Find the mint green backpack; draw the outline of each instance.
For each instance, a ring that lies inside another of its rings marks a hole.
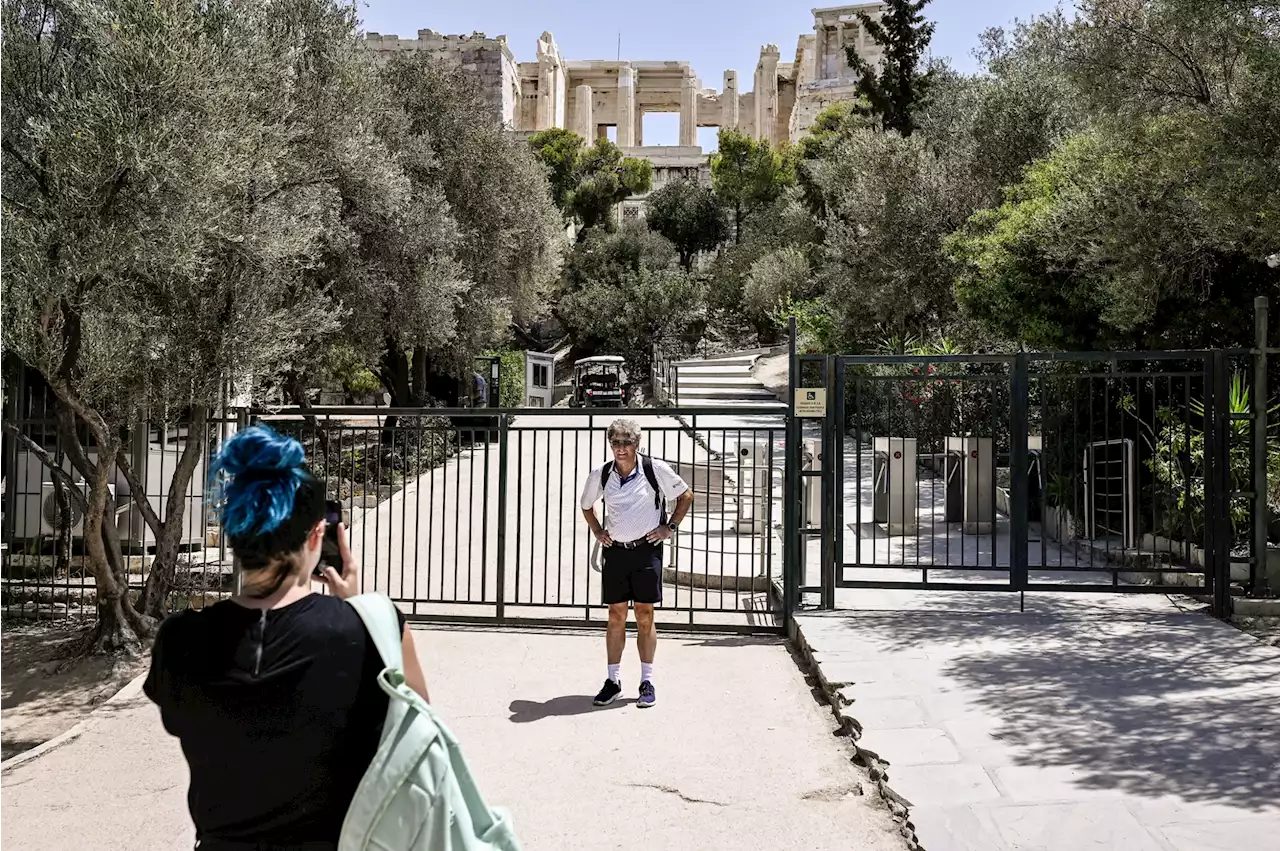
[[[379,746],[352,800],[341,830],[338,851],[520,851],[508,815],[487,806],[476,786],[456,739],[428,703],[405,683],[400,628],[394,603],[382,594],[362,594],[348,600],[361,617],[380,654],[385,667],[378,676],[379,685],[389,695],[389,707]]]

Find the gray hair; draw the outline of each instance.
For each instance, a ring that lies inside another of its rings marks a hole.
[[[611,441],[616,438],[623,438],[632,440],[634,444],[638,446],[640,442],[642,432],[638,423],[633,420],[623,418],[615,420],[608,426],[607,433],[608,440]]]

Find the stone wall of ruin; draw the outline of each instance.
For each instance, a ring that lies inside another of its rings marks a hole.
[[[797,141],[807,133],[820,113],[832,104],[855,99],[854,82],[844,58],[844,47],[855,46],[874,63],[879,54],[856,17],[858,12],[880,15],[883,5],[875,2],[814,9],[814,33],[799,35],[794,53],[783,54],[775,44],[763,45],[749,90],[736,71],[726,71],[722,90],[703,86],[688,62],[567,61],[562,57],[551,33],[543,33],[538,40],[536,61],[516,63],[504,35],[490,39],[483,34],[445,35],[428,29],[420,30],[416,39],[402,39],[393,35],[367,34],[365,43],[380,61],[402,53],[425,53],[466,71],[481,86],[495,122],[514,131],[529,132],[552,127],[571,129],[590,140],[605,127],[615,126],[618,143],[625,147],[643,147],[642,119],[646,112],[679,111],[682,115],[679,147],[696,147],[698,126],[735,126],[748,136],[774,142]]]
[[[402,39],[395,35],[366,33],[365,44],[375,55],[376,61],[383,62],[396,55],[407,53],[426,54],[439,61],[461,69],[476,81],[490,107],[494,121],[509,129],[516,129],[521,95],[518,67],[504,35],[490,40],[482,32],[469,35],[446,35],[427,29],[419,30],[417,39]]]

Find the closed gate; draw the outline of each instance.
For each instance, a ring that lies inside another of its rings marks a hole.
[[[1001,355],[796,356],[793,366],[795,392],[823,387],[828,401],[823,417],[799,420],[796,430],[821,447],[821,463],[798,473],[800,489],[821,489],[820,512],[810,512],[797,529],[800,600],[833,608],[839,588],[992,591],[1184,592],[1211,595],[1216,612],[1229,611],[1231,581],[1245,586],[1259,578],[1266,537],[1252,516],[1264,490],[1265,441],[1253,441],[1258,412],[1245,390],[1255,352],[1196,351],[1019,354]]]

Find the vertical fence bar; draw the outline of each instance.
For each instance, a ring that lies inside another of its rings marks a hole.
[[[833,529],[835,546],[834,563],[834,583],[838,586],[843,575],[845,531],[844,512],[845,474],[844,468],[845,420],[845,362],[837,356],[834,360],[834,400],[828,400],[833,407],[832,418],[834,429],[832,444],[832,452],[824,461],[832,466]],[[856,475],[860,478],[860,468]]]
[[[1014,589],[1023,594],[1027,588],[1028,492],[1028,356],[1021,352],[1015,356],[1010,384],[1011,405],[1010,440],[1010,576]],[[997,539],[993,525],[992,543],[995,550]]]
[[[786,627],[790,629],[792,616],[799,603],[800,579],[797,575],[800,549],[804,543],[799,533],[799,510],[802,503],[799,497],[799,476],[800,438],[798,423],[794,411],[799,368],[796,343],[796,321],[793,315],[789,320],[788,337],[788,355],[789,359],[788,380],[789,388],[785,421],[785,475],[783,509],[784,535],[784,585],[783,616]]]
[[[1212,353],[1209,360],[1208,400],[1205,405],[1206,465],[1205,504],[1206,518],[1206,530],[1210,530],[1206,560],[1211,576],[1212,614],[1223,619],[1231,614],[1230,567],[1231,529],[1229,513],[1230,503],[1230,459],[1227,393],[1228,378],[1225,353],[1219,350]]]
[[[233,548],[232,553],[233,587],[235,595],[240,595],[243,590],[243,574],[240,560]],[[250,423],[248,408],[242,407],[237,410],[236,419],[237,424],[236,432],[241,433],[249,427]],[[220,536],[225,536],[225,530],[220,528],[219,532]]]
[[[507,485],[507,470],[509,455],[508,426],[509,418],[507,414],[499,414],[498,494],[496,548],[497,546],[496,579],[497,584],[496,599],[496,617],[500,620],[504,618],[505,600],[507,505],[508,492]]]
[[[824,385],[827,389],[827,406],[825,418],[820,421],[822,433],[819,443],[819,456],[815,461],[820,465],[821,475],[815,479],[809,479],[820,487],[821,503],[822,609],[834,610],[837,566],[839,559],[836,553],[836,543],[839,539],[839,533],[835,526],[835,473],[832,463],[836,431],[833,401],[838,396],[835,384],[836,356],[828,356],[822,364]]]
[[[1267,566],[1267,540],[1269,513],[1267,494],[1268,408],[1269,397],[1267,375],[1267,364],[1269,299],[1260,295],[1255,300],[1255,349],[1252,355],[1253,365],[1252,391],[1250,396],[1252,412],[1252,482],[1253,498],[1252,523],[1252,559],[1250,579],[1251,592],[1256,596],[1269,596],[1271,591]]]

